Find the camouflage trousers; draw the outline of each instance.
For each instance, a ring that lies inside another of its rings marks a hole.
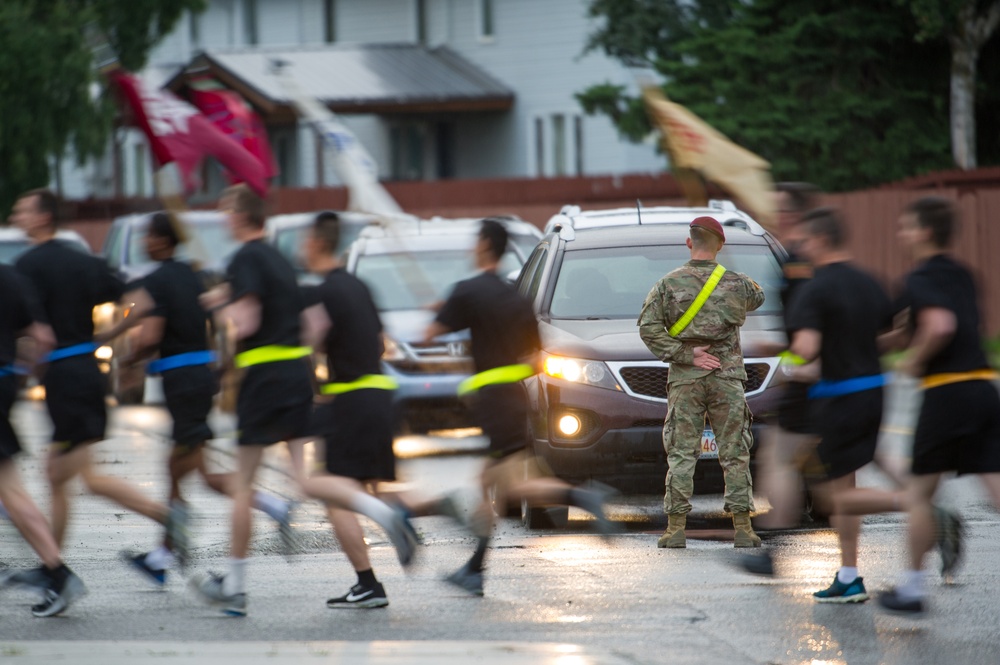
[[[751,415],[747,405],[742,381],[735,379],[720,379],[710,375],[704,378],[669,384],[668,408],[663,431],[663,440],[668,466],[665,484],[664,512],[668,514],[686,514],[692,510],[690,498],[694,490],[694,470],[701,452],[702,434],[707,420],[715,434],[720,464],[723,470],[725,485],[725,510],[732,513],[751,512],[754,508],[752,493],[752,480],[749,468],[750,450],[752,446]]]

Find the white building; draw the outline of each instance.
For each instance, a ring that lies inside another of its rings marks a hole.
[[[266,65],[274,57],[285,61],[300,85],[335,110],[377,160],[384,180],[577,176],[662,171],[665,160],[649,145],[634,145],[620,138],[607,117],[586,117],[573,95],[594,84],[608,82],[636,88],[633,72],[597,51],[583,55],[585,41],[596,25],[586,16],[587,0],[212,0],[203,14],[185,17],[153,53],[143,77],[181,89],[187,72],[197,70],[240,92],[264,118],[281,173],[277,185],[307,187],[338,182],[319,165],[316,142],[309,129],[299,124]],[[153,195],[148,147],[137,130],[121,130],[117,150],[88,170],[72,169],[72,160],[63,160],[60,183],[68,197],[109,196],[117,190],[128,197]]]

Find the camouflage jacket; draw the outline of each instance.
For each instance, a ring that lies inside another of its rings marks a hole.
[[[747,312],[755,310],[763,304],[765,297],[761,286],[745,275],[728,270],[711,295],[689,325],[675,338],[668,333],[669,327],[684,314],[693,302],[717,265],[716,261],[692,260],[661,278],[647,296],[637,323],[640,328],[640,336],[648,348],[660,359],[671,364],[668,383],[700,378],[712,372],[693,366],[693,351],[695,347],[709,345],[708,352],[720,359],[721,367],[715,371],[718,377],[746,380],[739,334],[739,330],[745,321]]]

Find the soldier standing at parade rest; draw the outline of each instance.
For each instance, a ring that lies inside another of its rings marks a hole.
[[[47,352],[55,340],[50,327],[36,321],[35,305],[29,296],[31,288],[11,267],[0,265],[0,337],[0,498],[11,520],[42,560],[45,581],[43,602],[32,608],[34,616],[53,616],[62,612],[74,601],[87,593],[81,580],[63,563],[59,548],[53,536],[48,523],[23,486],[14,459],[21,451],[20,443],[10,421],[10,413],[19,389],[19,374],[29,368],[15,365],[18,337],[29,336],[34,340],[34,353]],[[0,578],[5,583],[10,582],[11,575],[3,571]]]
[[[16,203],[10,220],[25,232],[34,246],[18,259],[16,267],[32,286],[40,304],[40,312],[55,334],[55,349],[44,358],[48,364],[43,378],[46,403],[54,428],[47,466],[47,474],[51,490],[52,528],[57,545],[63,545],[70,517],[70,481],[79,475],[90,492],[110,499],[122,506],[166,526],[175,545],[186,550],[186,514],[182,509],[153,501],[125,479],[98,473],[92,460],[91,446],[104,439],[107,417],[106,380],[95,360],[93,309],[96,305],[119,300],[123,292],[123,285],[102,260],[70,247],[55,237],[60,209],[59,198],[49,190],[34,190],[23,194]],[[30,584],[30,575],[22,580]]]
[[[662,436],[668,464],[664,502],[669,525],[658,541],[658,547],[686,548],[686,516],[690,511],[695,466],[701,451],[701,440],[707,418],[715,435],[725,482],[725,510],[733,515],[736,547],[759,547],[761,542],[751,526],[750,513],[754,508],[749,464],[752,442],[750,412],[745,400],[744,383],[747,379],[738,332],[748,313],[763,305],[765,297],[762,288],[746,275],[728,271],[715,260],[725,241],[723,227],[713,217],[699,217],[691,222],[687,243],[692,260],[662,278],[648,294],[638,321],[641,338],[655,356],[671,365],[668,380],[668,407]]]

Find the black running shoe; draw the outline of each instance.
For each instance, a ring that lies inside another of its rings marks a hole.
[[[958,515],[953,512],[934,505],[933,510],[936,527],[936,538],[941,560],[940,570],[943,578],[950,579],[961,561],[964,535],[964,526]]]
[[[463,565],[461,568],[444,578],[444,581],[469,593],[476,596],[484,596],[483,575],[483,571],[470,571],[467,565]]]
[[[147,553],[140,553],[136,554],[129,551],[123,551],[119,554],[123,560],[140,573],[149,581],[159,588],[163,588],[166,583],[166,570],[153,568],[146,561]]]
[[[0,582],[3,586],[20,587],[35,590],[43,593],[50,588],[50,579],[43,565],[37,568],[16,570],[14,569],[9,569],[0,574]]]
[[[63,612],[76,600],[86,595],[87,590],[83,582],[76,574],[70,572],[59,589],[51,587],[45,590],[42,602],[32,607],[32,615],[41,618],[55,616]]]
[[[878,595],[877,600],[879,606],[883,609],[895,614],[917,618],[924,616],[926,612],[926,606],[922,598],[913,598],[905,599],[901,597],[897,589],[893,588]]]
[[[757,554],[745,554],[740,557],[739,564],[742,569],[749,573],[757,575],[773,577],[775,573],[774,568],[773,559],[770,552],[766,550]]]
[[[377,582],[370,588],[359,583],[353,586],[348,593],[343,596],[327,600],[326,604],[329,609],[369,609],[386,607],[389,603],[382,585]]]

